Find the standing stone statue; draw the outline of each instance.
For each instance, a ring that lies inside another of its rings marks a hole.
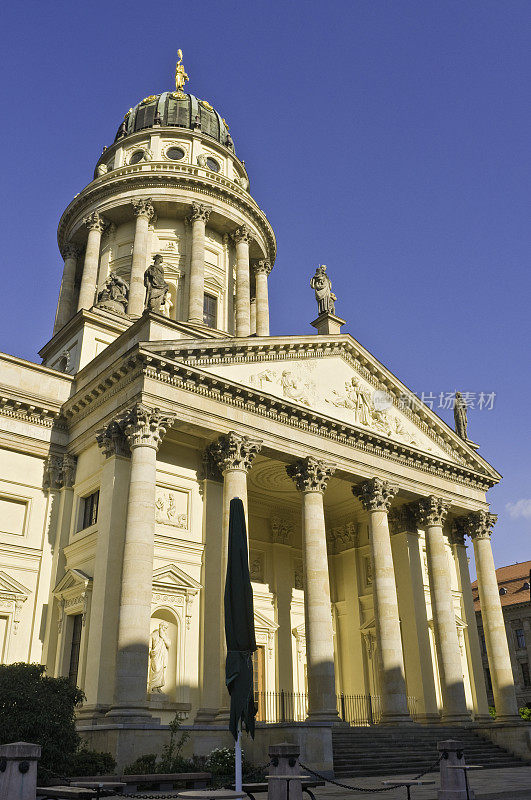
[[[149,689],[151,692],[162,693],[162,689],[166,682],[165,674],[168,663],[168,653],[171,643],[167,634],[168,624],[162,621],[157,628],[152,633],[150,639],[149,662]]]
[[[127,282],[121,278],[113,271],[109,275],[98,295],[97,302],[98,307],[107,309],[119,313],[124,314],[127,306],[129,289]]]
[[[464,401],[460,392],[456,390],[455,394],[454,409],[454,414],[455,430],[458,436],[465,441],[468,441],[467,428],[467,407],[465,401]]]
[[[146,293],[145,308],[156,313],[161,313],[161,306],[164,300],[166,294],[169,290],[169,284],[165,281],[164,277],[163,258],[159,253],[154,256],[153,262],[144,273],[144,284],[146,288]]]
[[[318,314],[321,315],[326,313],[335,315],[335,307],[334,303],[337,299],[331,290],[332,286],[331,280],[326,273],[326,265],[319,265],[313,277],[311,278],[310,285],[315,291],[315,295],[318,305]]]

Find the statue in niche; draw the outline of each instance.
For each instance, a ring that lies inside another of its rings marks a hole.
[[[169,290],[165,294],[162,304],[161,302],[160,310],[163,316],[170,318],[171,310],[174,304],[171,299]]]
[[[314,290],[316,300],[318,304],[318,314],[321,315],[326,313],[335,314],[335,302],[338,298],[331,292],[332,284],[330,279],[326,273],[326,265],[319,265],[313,277],[311,278],[310,285]]]
[[[98,307],[107,309],[121,314],[125,314],[128,300],[129,286],[126,281],[121,278],[112,270],[98,295],[97,302]]]
[[[168,626],[167,622],[161,622],[158,627],[152,633],[150,639],[149,662],[149,692],[161,693],[166,681],[165,675],[168,663],[168,653],[171,643],[167,634]]]
[[[153,263],[146,270],[144,276],[144,284],[146,288],[146,293],[145,308],[156,313],[162,313],[161,307],[165,297],[170,288],[164,277],[163,258],[161,254],[156,254],[153,259]]]
[[[454,414],[455,430],[458,436],[465,441],[468,441],[467,428],[467,406],[462,397],[461,392],[457,391],[455,392],[454,409]]]

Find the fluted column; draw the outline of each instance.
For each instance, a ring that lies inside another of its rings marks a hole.
[[[209,542],[210,553],[214,547],[216,553],[214,571],[210,578],[209,595],[210,599],[209,607],[214,616],[214,609],[219,609],[217,634],[212,631],[212,641],[205,644],[209,665],[204,676],[204,692],[218,707],[218,721],[224,720],[228,717],[229,697],[225,683],[225,664],[226,650],[224,630],[223,602],[227,561],[230,503],[233,498],[240,497],[244,506],[246,523],[248,520],[247,485],[247,475],[262,445],[262,440],[231,431],[208,446],[205,456],[207,469],[211,474],[214,468],[222,475],[223,480],[221,540],[217,546],[214,542]],[[207,537],[215,536],[215,528],[207,532]]]
[[[248,337],[250,334],[250,283],[249,260],[249,250],[250,232],[246,225],[243,225],[233,233],[233,238],[236,248],[236,296],[235,300],[236,308],[236,336],[241,337]]]
[[[490,722],[484,672],[483,667],[470,578],[465,540],[465,534],[468,522],[467,517],[458,517],[453,519],[453,526],[449,537],[457,572],[458,584],[462,597],[462,615],[467,625],[464,635],[471,686],[475,720],[477,721]]]
[[[311,457],[307,457],[287,466],[287,473],[294,481],[302,497],[302,538],[305,627],[308,691],[308,719],[315,721],[338,721],[335,681],[333,632],[323,496],[329,480],[335,470],[335,464]]]
[[[129,295],[128,308],[127,313],[132,316],[138,317],[142,315],[144,308],[145,293],[144,280],[144,274],[147,268],[148,252],[149,222],[155,214],[151,198],[145,198],[132,201],[133,213],[136,217]]]
[[[254,269],[256,285],[256,332],[257,336],[269,336],[269,315],[268,292],[268,276],[271,270],[271,265],[269,261],[265,260],[260,260],[254,264]]]
[[[373,597],[376,634],[380,658],[380,689],[382,708],[382,722],[387,723],[410,721],[407,705],[407,696],[397,594],[388,520],[388,513],[393,498],[399,490],[398,485],[373,477],[360,485],[352,487],[353,494],[359,498],[365,510],[369,512],[369,533],[373,574]]]
[[[63,249],[62,254],[64,258],[64,266],[59,298],[55,322],[53,332],[54,334],[66,324],[75,312],[74,299],[77,262],[80,252],[80,248],[73,244],[67,244]]]
[[[203,324],[204,293],[205,244],[205,228],[211,212],[211,208],[195,201],[192,205],[192,211],[189,218],[192,228],[191,258],[189,290],[188,322]]]
[[[131,450],[131,465],[119,607],[114,700],[109,716],[131,719],[149,717],[147,706],[147,682],[152,590],[155,520],[156,462],[157,450],[167,429],[172,424],[173,418],[157,409],[151,409],[137,402],[126,414],[120,423]]]
[[[434,631],[443,706],[442,717],[444,722],[465,721],[471,719],[467,709],[463,678],[463,673],[449,569],[449,564],[443,531],[443,524],[446,518],[450,503],[433,495],[419,501],[415,508],[419,526],[425,530],[427,561]]]
[[[105,227],[105,222],[102,216],[96,210],[83,220],[89,231],[86,246],[82,277],[78,301],[77,310],[84,309],[90,309],[94,304],[99,264],[101,237],[103,231]]]
[[[507,639],[490,539],[493,526],[497,520],[497,515],[484,511],[479,511],[468,514],[468,530],[473,542],[482,619],[496,711],[496,720],[500,722],[518,720],[519,716]]]

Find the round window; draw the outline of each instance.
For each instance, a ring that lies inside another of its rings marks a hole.
[[[183,159],[185,156],[185,151],[179,147],[170,147],[166,152],[166,157],[169,159],[178,161]]]
[[[210,157],[209,156],[206,160],[206,164],[208,169],[215,172],[219,172],[220,170],[220,166],[218,162],[214,159]]]
[[[145,155],[143,150],[138,150],[134,152],[133,153],[129,160],[129,165],[133,165],[138,163],[144,159]]]

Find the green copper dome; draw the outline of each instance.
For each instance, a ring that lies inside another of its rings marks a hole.
[[[198,130],[234,151],[234,146],[226,122],[208,102],[181,91],[174,91],[150,96],[144,99],[128,112],[118,130],[115,141],[125,137],[135,132],[158,125]]]

